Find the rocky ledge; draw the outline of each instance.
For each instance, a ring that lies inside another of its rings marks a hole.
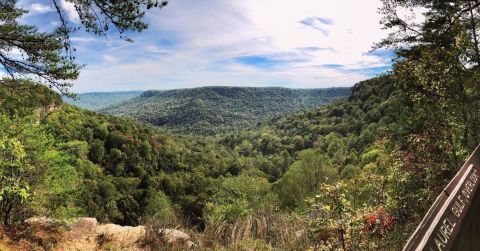
[[[0,232],[1,237],[0,242],[0,250],[31,250],[31,248],[38,250],[44,249],[61,251],[86,250],[130,250],[134,251],[147,250],[157,250],[159,243],[154,243],[152,239],[152,231],[155,231],[154,235],[156,240],[160,240],[161,244],[173,249],[178,250],[194,249],[196,246],[189,235],[177,229],[154,229],[143,226],[122,226],[114,224],[99,224],[95,218],[79,218],[70,223],[42,217],[37,218],[31,218],[25,221],[20,229],[29,229],[30,235],[26,237],[14,234],[12,230]],[[61,227],[64,231],[51,231]],[[50,240],[47,246],[45,240]],[[32,238],[30,241],[28,237]]]

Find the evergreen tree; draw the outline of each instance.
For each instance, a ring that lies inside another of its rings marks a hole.
[[[0,0],[0,67],[11,79],[28,78],[35,79],[57,89],[64,94],[69,94],[68,89],[71,85],[70,81],[78,78],[81,66],[75,62],[74,51],[70,42],[70,34],[82,27],[88,32],[98,35],[106,35],[112,28],[122,34],[128,31],[141,31],[147,28],[147,24],[141,20],[145,14],[145,10],[154,7],[163,7],[168,3],[163,0],[141,0],[129,1],[99,0],[88,1],[76,0],[66,0],[73,4],[81,22],[80,27],[68,21],[58,0],[51,0],[51,6],[57,11],[59,19],[59,26],[52,32],[40,32],[37,27],[19,22],[20,18],[29,11],[16,7],[17,0]],[[0,84],[11,83],[2,78]],[[122,35],[128,42],[132,40]]]
[[[412,120],[412,129],[420,133],[423,129],[438,128],[458,128],[460,133],[453,129],[447,132],[446,138],[452,146],[450,153],[458,150],[457,142],[471,151],[480,143],[480,115],[477,111],[480,107],[480,49],[478,34],[480,30],[480,2],[470,0],[463,1],[413,0],[383,0],[383,6],[380,11],[384,16],[382,21],[385,27],[394,30],[388,37],[378,44],[378,47],[395,48],[398,56],[397,61],[394,65],[394,75],[397,85],[416,107],[416,120]]]

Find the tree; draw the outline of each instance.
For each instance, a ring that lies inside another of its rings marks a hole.
[[[93,163],[101,164],[105,155],[105,150],[104,145],[102,141],[98,139],[96,139],[90,144],[89,155],[89,159],[91,159]]]
[[[425,128],[460,128],[462,134],[458,135],[451,131],[448,140],[454,143],[460,136],[462,146],[472,151],[480,142],[480,115],[477,111],[480,107],[480,48],[478,35],[480,27],[480,2],[471,0],[462,1],[412,0],[383,0],[383,6],[381,10],[383,17],[382,21],[385,27],[394,30],[388,37],[379,43],[378,47],[395,48],[398,57],[393,70],[397,85],[410,99],[420,113],[415,116],[419,120],[413,120],[412,127],[418,132]],[[412,18],[421,10],[423,10],[422,18]],[[407,18],[401,18],[400,12],[407,13]],[[450,152],[459,150],[454,148]]]
[[[74,63],[72,58],[63,54],[62,36],[57,32],[49,33],[39,32],[37,28],[33,26],[21,24],[18,21],[27,11],[15,7],[16,0],[1,0],[0,5],[0,64],[5,72],[13,79],[20,77],[27,78],[34,75],[50,85],[55,87],[61,91],[65,91],[70,85],[62,81],[78,78],[80,66]],[[14,83],[2,80],[0,83]]]
[[[222,180],[215,193],[209,200],[204,211],[205,217],[209,220],[216,223],[225,221],[228,222],[234,222],[240,219],[263,212],[268,211],[275,207],[277,199],[275,194],[271,193],[271,185],[265,177],[261,177],[262,175],[260,171],[249,171],[241,174],[237,176],[229,177]]]
[[[309,235],[314,244],[315,250],[369,250],[373,249],[384,250],[383,241],[388,231],[396,224],[396,218],[385,211],[383,204],[372,203],[371,201],[362,205],[356,205],[356,199],[358,191],[370,185],[363,185],[367,182],[373,183],[369,186],[374,186],[376,180],[369,179],[368,173],[359,184],[354,180],[346,181],[342,181],[332,184],[322,184],[317,195],[307,200],[309,203],[309,216],[311,220],[309,224]]]
[[[0,115],[0,216],[4,224],[9,224],[34,214],[59,217],[75,216],[79,210],[75,204],[78,199],[77,195],[81,192],[80,182],[74,167],[69,164],[75,156],[53,149],[53,138],[47,134],[44,126],[38,124],[38,119],[34,116],[27,116],[23,118],[11,118],[5,115]]]
[[[149,197],[147,197],[147,203],[144,209],[144,215],[148,218],[152,218],[158,220],[168,221],[168,219],[175,218],[175,212],[174,212],[170,202],[166,195],[161,192],[149,192]]]
[[[403,119],[406,123],[395,128],[405,132],[402,137],[396,137],[394,142],[398,147],[397,153],[402,162],[401,166],[394,166],[389,172],[390,201],[389,206],[404,227],[416,225],[433,201],[447,183],[454,175],[463,158],[480,143],[480,67],[480,54],[478,36],[480,20],[480,2],[469,0],[462,1],[408,0],[383,0],[383,25],[394,31],[378,45],[388,48],[394,48],[398,54],[393,69],[393,76],[399,94],[403,96],[405,107],[409,107]],[[407,13],[410,17],[419,10],[423,11],[422,19],[401,19],[400,12]]]
[[[329,183],[338,176],[338,172],[332,165],[331,161],[324,155],[311,149],[308,149],[300,152],[300,159],[291,165],[288,170],[276,185],[275,189],[283,206],[292,208],[301,205],[306,196],[314,192],[319,188],[322,183]]]
[[[131,1],[97,0],[90,1],[76,0],[65,0],[73,4],[81,22],[80,28],[69,22],[58,0],[51,0],[51,6],[57,11],[59,19],[59,26],[53,32],[39,32],[35,26],[22,24],[18,20],[29,11],[15,7],[17,0],[0,0],[0,65],[4,72],[12,79],[25,78],[34,78],[48,85],[57,89],[64,94],[68,94],[68,89],[71,85],[68,81],[76,79],[81,68],[74,60],[74,50],[70,42],[70,34],[82,27],[88,32],[98,35],[105,35],[112,28],[122,34],[128,31],[135,31],[139,32],[147,28],[147,24],[141,20],[145,14],[145,10],[154,7],[162,8],[168,3],[164,0],[141,0]],[[0,84],[13,83],[2,78]],[[120,35],[128,41],[131,40]]]
[[[328,247],[335,249],[339,249],[346,250],[347,244],[347,236],[350,232],[348,228],[358,225],[358,220],[355,216],[350,202],[347,195],[347,185],[341,182],[334,184],[321,184],[321,193],[309,200],[310,204],[310,213],[313,217],[309,227],[309,235],[315,244],[315,249]]]
[[[3,224],[10,224],[12,214],[18,209],[19,205],[25,202],[30,197],[30,185],[24,175],[31,172],[32,167],[31,163],[28,163],[27,154],[25,147],[19,139],[15,137],[11,137],[2,134],[2,138],[0,140],[0,179],[1,183],[0,192],[0,213],[2,217]],[[6,127],[10,124],[7,117],[1,117],[2,126]]]

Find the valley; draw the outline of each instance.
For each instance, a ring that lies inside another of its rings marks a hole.
[[[64,101],[68,103],[79,107],[85,109],[97,111],[113,105],[115,105],[127,100],[134,98],[142,94],[144,91],[122,91],[120,92],[98,92],[86,93],[78,94],[76,98],[63,97]]]
[[[106,92],[103,99],[116,100],[117,104],[110,105],[98,110],[102,113],[133,118],[139,121],[149,123],[175,132],[202,135],[212,135],[220,133],[239,131],[256,125],[278,116],[290,114],[298,110],[317,107],[350,94],[350,88],[304,89],[293,89],[269,87],[262,88],[246,87],[203,87],[199,88],[159,91],[147,91],[138,96],[127,100],[115,93],[111,96]],[[85,107],[95,107],[91,102],[98,102],[96,98],[92,100],[87,98],[82,101]]]
[[[8,222],[15,220],[15,215],[32,210],[36,212],[49,211],[50,216],[59,218],[87,215],[103,222],[111,222],[122,225],[135,226],[152,217],[164,227],[169,227],[180,222],[186,227],[216,229],[225,224],[247,224],[245,220],[257,220],[275,217],[268,220],[269,224],[279,224],[292,234],[297,231],[308,232],[313,225],[296,225],[310,218],[304,214],[316,209],[307,200],[324,188],[320,180],[327,184],[347,184],[361,186],[381,177],[376,173],[383,169],[385,161],[392,161],[382,142],[399,125],[390,121],[398,121],[401,102],[395,98],[392,80],[388,77],[381,77],[356,84],[350,96],[316,108],[301,110],[289,115],[279,115],[251,129],[209,137],[179,134],[128,119],[85,110],[66,104],[40,118],[41,124],[32,127],[30,111],[47,104],[61,102],[59,96],[40,86],[29,83],[22,84],[26,92],[36,89],[43,90],[43,94],[34,99],[24,99],[5,88],[1,89],[3,97],[12,96],[8,107],[15,107],[8,112],[26,118],[21,120],[4,116],[3,129],[18,122],[25,126],[21,134],[26,134],[30,130],[35,130],[37,137],[47,137],[51,143],[28,151],[32,154],[45,154],[52,149],[55,154],[47,160],[40,159],[24,160],[28,163],[54,162],[54,166],[45,165],[44,173],[47,183],[60,189],[45,191],[50,202],[41,206],[36,202],[38,195],[22,208],[16,208],[3,218]],[[375,195],[377,190],[385,191],[381,183],[375,183],[367,190],[350,198],[367,205],[375,205],[383,199]],[[230,245],[231,239],[226,237],[225,243],[218,238],[215,245]],[[37,180],[34,186],[40,188],[46,185],[43,178]],[[228,236],[238,234],[226,229],[221,233]],[[291,213],[296,211],[300,219],[293,221]],[[254,238],[261,233],[252,232],[253,237],[244,236],[240,238]],[[51,203],[61,198],[61,207]],[[277,211],[276,215],[268,215],[271,210]],[[285,242],[274,245],[292,245]],[[353,207],[352,212],[362,213]],[[17,137],[9,132],[8,137]],[[333,215],[328,220],[336,220]],[[65,182],[70,184],[66,190]]]
[[[183,1],[151,0],[134,1],[74,0],[0,0],[0,251],[88,250],[299,250],[416,250],[427,246],[443,250],[461,247],[466,250],[478,250],[476,212],[479,205],[477,165],[480,160],[480,119],[480,3],[476,1],[429,1],[405,0],[286,1]],[[89,91],[75,95],[74,90]]]

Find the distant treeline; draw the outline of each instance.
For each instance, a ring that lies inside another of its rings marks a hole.
[[[238,131],[255,125],[277,116],[289,114],[302,109],[316,107],[351,94],[350,88],[302,89],[294,89],[270,87],[265,88],[249,87],[201,87],[203,88],[183,89],[164,91],[147,91],[137,97],[101,110],[104,113],[129,117],[178,132],[206,135],[211,135],[219,133]]]

